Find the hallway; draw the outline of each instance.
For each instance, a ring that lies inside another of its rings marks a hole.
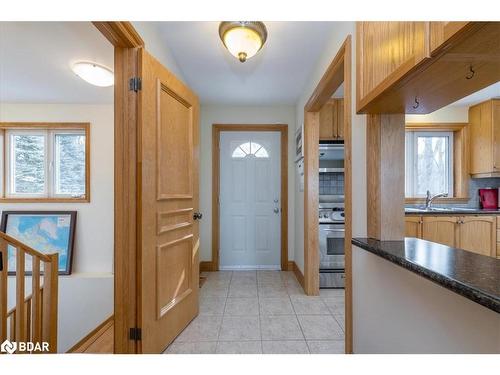
[[[303,291],[292,272],[270,271],[222,271],[205,274],[207,280],[200,289],[200,313],[166,350],[167,354],[304,354],[344,354],[344,290],[321,290],[320,296],[314,297],[305,296]]]

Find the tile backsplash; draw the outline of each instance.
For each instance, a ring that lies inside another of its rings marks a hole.
[[[326,173],[319,173],[319,195],[344,195],[344,173],[338,172],[330,172]]]
[[[470,178],[469,181],[469,194],[471,199],[469,200],[468,205],[470,207],[479,207],[479,201],[478,190],[481,188],[500,188],[500,178],[484,178],[474,179]]]

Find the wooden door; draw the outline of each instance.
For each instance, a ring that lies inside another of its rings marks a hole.
[[[192,216],[198,209],[198,123],[199,105],[196,95],[155,59],[142,49],[139,53],[139,65],[142,89],[139,93],[140,144],[139,149],[139,192],[140,236],[138,302],[138,321],[143,334],[138,346],[141,353],[161,353],[198,313],[199,264],[198,260],[199,240],[199,226]]]
[[[492,216],[465,216],[460,219],[459,240],[458,247],[465,250],[488,256],[496,257],[496,218]]]
[[[405,237],[408,237],[421,238],[422,234],[422,217],[418,216],[406,216],[405,219]]]
[[[422,220],[422,239],[453,247],[457,247],[457,235],[458,227],[457,229],[459,219],[458,217],[440,216],[424,216]]]

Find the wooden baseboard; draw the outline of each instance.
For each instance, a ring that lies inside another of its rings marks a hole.
[[[305,285],[304,279],[304,275],[303,274],[295,262],[291,262],[293,263],[292,269],[293,268],[294,275],[295,275],[299,283],[305,291],[304,285]]]
[[[83,353],[97,340],[108,330],[113,326],[114,322],[114,315],[110,316],[110,317],[100,324],[88,334],[67,351],[67,353]]]
[[[201,261],[200,264],[200,272],[211,272],[215,271],[214,267],[213,266],[213,262],[211,261]]]
[[[287,271],[293,271],[294,269],[294,261],[288,261],[287,268],[286,272]]]

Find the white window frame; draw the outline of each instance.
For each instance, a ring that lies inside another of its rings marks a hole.
[[[418,137],[448,137],[448,161],[449,161],[447,174],[448,184],[448,191],[444,192],[448,194],[448,197],[453,197],[454,191],[454,182],[453,178],[454,170],[454,160],[453,143],[454,135],[453,131],[438,132],[430,131],[407,131],[405,135],[405,198],[414,198],[425,197],[425,194],[416,194],[417,178],[417,160],[416,156],[417,148],[417,141]],[[432,194],[443,193],[441,192],[430,192]]]
[[[56,147],[55,143],[56,135],[63,134],[81,135],[85,137],[85,143],[90,142],[85,129],[31,129],[21,128],[19,129],[5,129],[3,137],[0,132],[0,148],[5,145],[6,153],[1,150],[1,155],[5,155],[5,160],[0,159],[0,170],[5,171],[4,183],[0,183],[0,185],[5,186],[5,193],[0,187],[0,197],[3,196],[8,199],[35,199],[39,198],[48,199],[88,199],[87,195],[87,186],[88,176],[86,176],[84,189],[84,193],[80,195],[66,194],[56,194],[56,173],[55,169],[56,153]],[[15,166],[13,165],[14,151],[11,138],[17,135],[40,135],[44,136],[45,142],[45,170],[44,191],[41,193],[18,193],[14,191],[14,170]],[[85,173],[88,173],[87,167],[88,159],[87,148],[85,144]],[[3,164],[5,162],[5,169]]]

